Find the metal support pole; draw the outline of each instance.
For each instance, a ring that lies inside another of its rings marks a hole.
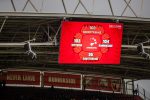
[[[126,10],[128,6],[127,4],[123,11],[121,15],[122,17],[123,15]],[[131,0],[127,3],[130,4]]]
[[[138,94],[137,92],[138,96],[139,96],[139,87],[137,83],[137,90]]]
[[[133,100],[134,100],[135,91],[134,86],[134,80],[132,78],[132,88]]]
[[[33,39],[29,39],[29,40],[23,42],[31,42],[37,40],[34,38]]]
[[[47,27],[48,31],[47,34],[48,38],[48,42],[50,41],[50,37],[49,39],[50,36],[49,33],[50,35],[49,30],[49,23]]]
[[[124,95],[126,93],[125,86],[125,82],[123,77],[122,79],[122,87],[123,85],[122,91]]]
[[[41,72],[40,75],[40,79],[41,87],[44,88],[44,72]]]
[[[2,24],[0,30],[0,34],[5,24],[7,18],[5,18]]]
[[[144,100],[146,100],[145,88],[144,90],[143,88],[143,92]]]
[[[43,30],[46,34],[48,38],[48,41],[51,40],[53,39],[49,36],[49,31],[47,32],[43,26],[42,28]]]
[[[127,5],[131,10],[135,16],[136,17],[138,17],[134,11],[129,4],[128,4],[126,0],[124,0]]]
[[[145,43],[149,43],[150,42],[150,38],[149,40],[143,42],[139,42],[143,44]],[[134,44],[137,45],[139,44]]]
[[[79,1],[73,12],[73,15],[75,13],[80,3]]]
[[[108,0],[110,8],[112,15],[113,17],[114,15],[114,14],[112,6],[110,0]]]
[[[37,13],[38,11],[32,2],[29,0],[29,1],[31,5],[34,9]]]
[[[62,0],[62,3],[66,14],[67,14],[67,10],[65,5],[64,0]]]
[[[29,1],[30,0],[27,0],[22,10],[23,11],[24,11]]]
[[[127,87],[127,81],[125,84],[125,94],[129,94],[128,93],[127,90],[128,92]]]
[[[131,45],[133,45],[135,40],[136,40],[136,39],[138,35],[138,32],[134,37],[131,43]]]
[[[24,11],[28,3],[30,3],[33,8],[37,13],[38,11],[34,5],[30,0],[27,0],[24,7],[23,7],[22,11]]]
[[[79,0],[80,3],[87,13],[88,15],[89,13],[87,9],[84,4],[83,4],[81,0]]]
[[[56,47],[58,45],[57,40],[57,36],[61,28],[61,23],[55,35],[53,40],[55,44]]]
[[[14,0],[11,0],[11,1],[14,11],[16,11],[15,5],[13,1]]]
[[[134,97],[134,90],[135,90],[134,87],[134,80],[132,78],[132,91],[133,93],[132,93]]]

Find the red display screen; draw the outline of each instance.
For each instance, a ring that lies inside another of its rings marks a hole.
[[[79,22],[63,21],[62,24],[61,37],[60,44],[59,63],[62,64],[120,64],[121,45],[122,43],[122,34],[123,28],[122,24],[118,23],[107,23],[87,22]]]

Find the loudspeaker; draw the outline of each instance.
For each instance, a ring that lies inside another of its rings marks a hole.
[[[145,52],[143,46],[143,44],[141,42],[139,45],[138,43],[137,50],[137,51],[139,54]]]
[[[31,47],[30,46],[29,42],[28,42],[24,44],[24,49],[25,51],[29,51]]]

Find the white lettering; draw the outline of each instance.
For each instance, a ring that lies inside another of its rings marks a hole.
[[[7,75],[7,80],[21,80],[21,76],[19,75]]]
[[[86,61],[89,60],[94,60],[92,61],[96,60],[99,60],[98,57],[93,58],[95,57],[84,57],[81,59]]]
[[[83,31],[84,34],[102,34],[102,32],[100,31]]]
[[[53,77],[48,77],[48,82],[63,83],[71,84],[75,84],[76,80],[74,79],[69,78],[65,78]]]
[[[35,81],[35,77],[34,76],[30,76],[24,75],[23,77],[22,75],[22,80],[25,81]]]
[[[109,28],[117,28],[119,29],[123,26],[119,25],[109,25]]]
[[[111,44],[99,44],[99,47],[113,47],[113,45]]]
[[[88,53],[88,57],[89,55],[90,57],[94,55],[93,53]]]
[[[82,47],[82,44],[71,44],[72,47]]]
[[[109,40],[103,40],[103,43],[109,43]]]
[[[94,26],[90,26],[91,31],[92,30],[95,30],[97,28]]]
[[[81,40],[79,39],[74,39],[74,43],[81,43]]]
[[[86,47],[86,49],[97,49],[97,47]]]

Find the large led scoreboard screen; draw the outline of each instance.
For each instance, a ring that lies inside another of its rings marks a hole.
[[[62,24],[61,36],[60,43],[59,63],[60,64],[120,64],[120,55],[121,51],[122,35],[123,28],[122,24],[118,23],[107,23],[87,22],[79,22],[63,21]]]

